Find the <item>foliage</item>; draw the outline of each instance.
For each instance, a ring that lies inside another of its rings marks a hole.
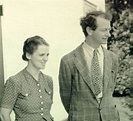
[[[130,64],[129,66],[130,57],[128,53],[129,51],[129,44],[128,44],[125,42],[115,41],[117,42],[112,42],[112,44],[110,46],[110,50],[114,52],[118,55],[119,59],[119,70],[117,76],[117,84],[115,90],[115,91],[121,93],[119,94],[123,94],[124,90],[128,88],[130,83],[130,78],[129,73],[130,75],[129,71],[130,73]]]
[[[122,95],[127,88],[129,87],[130,81],[129,70],[130,72],[130,64],[129,66],[130,57],[129,52],[130,54],[130,43],[129,45],[130,38],[130,34],[129,36],[130,30],[130,21],[131,23],[130,16],[130,12],[129,5],[127,5],[127,2],[125,6],[120,4],[124,4],[123,2],[119,3],[119,5],[114,2],[110,1],[112,2],[108,5],[110,6],[109,10],[112,15],[111,28],[111,37],[109,38],[108,45],[108,49],[112,51],[118,55],[119,59],[119,68],[117,76],[117,86],[116,84],[115,92],[116,92]],[[115,1],[117,0],[113,0]]]

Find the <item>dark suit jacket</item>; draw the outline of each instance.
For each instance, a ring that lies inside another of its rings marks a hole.
[[[100,104],[98,102],[94,93],[94,91],[88,67],[85,58],[83,51],[82,45],[81,45],[68,54],[64,56],[61,60],[59,75],[60,96],[65,109],[68,113],[69,115],[68,120],[71,121],[100,121],[102,118],[102,121],[119,121],[119,116],[113,101],[112,94],[114,90],[116,82],[116,80],[115,79],[118,67],[118,60],[114,53],[103,48],[104,54],[104,60],[103,85],[104,83],[103,97]]]

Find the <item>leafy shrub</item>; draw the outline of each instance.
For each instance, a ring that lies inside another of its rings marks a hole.
[[[131,58],[130,53],[130,51],[131,45],[129,44],[130,40],[130,29],[131,25],[130,10],[128,7],[121,5],[120,5],[121,7],[118,6],[118,4],[114,4],[116,3],[111,1],[108,6],[109,6],[109,11],[112,15],[111,28],[110,34],[111,32],[111,36],[108,41],[108,49],[112,51],[116,54],[118,55],[119,59],[119,68],[117,76],[117,81],[116,79],[117,85],[116,83],[115,93],[117,94],[124,95],[124,93],[130,94],[130,91],[126,89],[128,89],[130,84],[130,63],[129,63]]]

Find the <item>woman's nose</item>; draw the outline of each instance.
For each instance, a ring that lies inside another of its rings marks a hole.
[[[48,56],[44,56],[43,60],[47,61],[48,60]]]

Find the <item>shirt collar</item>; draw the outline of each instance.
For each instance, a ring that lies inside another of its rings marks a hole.
[[[93,53],[94,50],[95,49],[90,46],[85,42],[84,41],[83,46],[86,50],[87,49],[88,52]],[[99,54],[102,55],[103,55],[103,52],[102,45],[97,48]]]

